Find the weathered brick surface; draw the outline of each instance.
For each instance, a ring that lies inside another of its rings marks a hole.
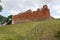
[[[32,21],[37,20],[44,20],[50,18],[50,12],[47,6],[48,5],[44,5],[42,9],[37,9],[37,11],[26,10],[28,11],[21,13],[17,14],[19,15],[12,16],[12,23],[14,24],[22,22]]]

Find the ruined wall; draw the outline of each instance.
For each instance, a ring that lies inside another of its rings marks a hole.
[[[24,22],[30,21],[41,20],[45,20],[49,18],[50,18],[50,12],[47,6],[48,5],[45,5],[41,8],[43,9],[37,9],[37,11],[26,10],[28,11],[21,13],[17,14],[19,15],[12,16],[12,24],[14,24]]]

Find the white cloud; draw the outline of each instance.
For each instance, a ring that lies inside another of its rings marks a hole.
[[[56,16],[58,15],[52,17],[56,18],[60,18],[60,15]]]
[[[2,4],[4,4],[6,8],[6,9],[11,10],[15,10],[13,11],[17,10],[16,11],[21,9],[22,7],[22,10],[27,8],[31,8],[34,7],[32,8],[36,7],[35,8],[39,7],[44,4],[44,0],[2,0]]]
[[[60,15],[60,5],[54,5],[52,8],[52,10],[56,11],[56,13]]]
[[[60,9],[60,5],[55,5],[51,8],[53,8],[53,10],[59,10]]]
[[[15,15],[19,13],[17,12],[22,12],[27,10],[28,9],[37,10],[35,9],[40,8],[45,4],[47,4],[48,5],[50,10],[52,10],[50,11],[56,10],[57,14],[59,13],[60,13],[60,0],[1,0],[3,5],[4,10],[6,10],[6,9],[10,11],[11,13],[9,14]],[[51,16],[52,14],[54,17],[56,16],[59,17],[56,15],[53,15],[51,11]],[[13,10],[13,11],[12,12],[12,10]],[[60,14],[59,14],[59,15],[60,15]]]
[[[11,10],[11,11],[10,10],[11,14],[15,15],[16,13],[15,14],[11,12],[12,10],[15,12],[22,12],[27,10],[28,9],[36,10],[37,8],[42,6],[43,5],[43,1],[41,0],[2,0],[2,3],[4,7],[5,5],[4,9]],[[40,4],[40,2],[41,2],[41,3]]]
[[[60,14],[60,9],[56,12]]]
[[[20,12],[14,11],[10,11],[11,13],[9,14],[14,15],[16,15]]]

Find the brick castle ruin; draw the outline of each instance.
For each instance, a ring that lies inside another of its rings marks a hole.
[[[24,12],[20,13],[17,15],[12,16],[12,24],[13,24],[24,22],[33,21],[41,20],[45,20],[50,18],[50,12],[47,5],[44,5],[41,9],[37,9],[37,11],[34,11],[28,10]]]

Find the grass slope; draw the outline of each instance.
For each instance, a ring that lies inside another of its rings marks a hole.
[[[60,31],[60,20],[48,20],[44,21],[40,21],[30,22],[19,24],[9,25],[0,27],[0,40],[56,40],[58,39],[54,38],[54,34],[56,31]]]

